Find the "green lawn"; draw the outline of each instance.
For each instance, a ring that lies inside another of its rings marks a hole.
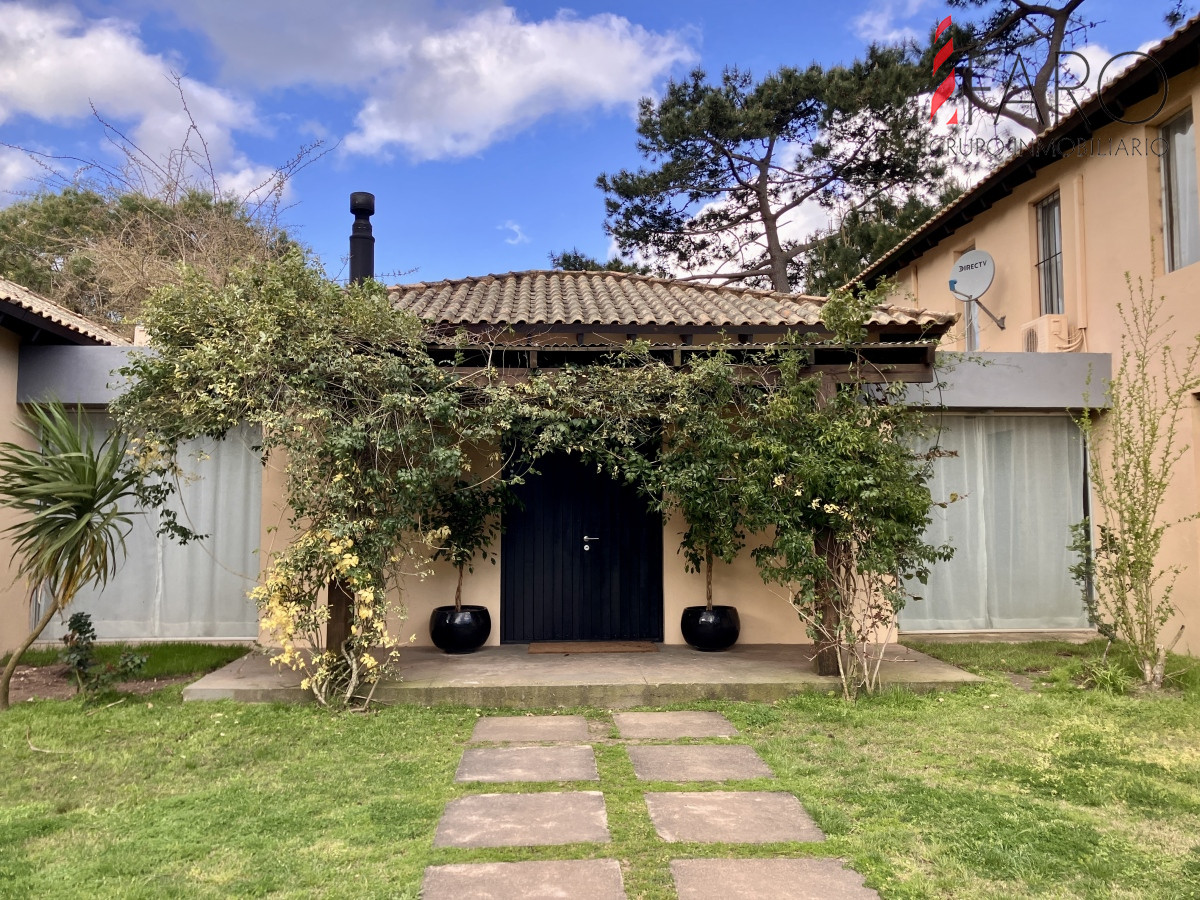
[[[95,645],[95,659],[97,663],[115,663],[124,651],[131,649],[146,657],[146,663],[139,677],[147,679],[164,678],[193,673],[203,673],[214,670],[246,654],[248,648],[243,645],[217,645],[186,642],[163,642],[146,644],[113,643]],[[40,666],[61,662],[62,647],[34,648],[22,654],[21,665]],[[0,657],[0,666],[8,662],[9,653]]]
[[[807,695],[777,704],[713,703],[699,706],[724,712],[779,776],[735,785],[789,791],[796,793],[830,837],[823,845],[667,845],[657,840],[642,799],[643,790],[679,790],[681,785],[637,783],[622,745],[602,742],[596,750],[614,843],[609,846],[474,851],[432,848],[433,832],[446,801],[468,792],[555,789],[560,785],[454,785],[453,773],[476,718],[486,709],[397,707],[366,715],[330,715],[312,707],[240,706],[230,703],[181,704],[179,687],[105,708],[73,701],[22,704],[0,719],[0,896],[41,897],[279,896],[416,897],[425,865],[453,862],[607,856],[623,860],[629,897],[670,897],[669,859],[690,856],[828,855],[845,857],[885,897],[1200,897],[1200,688],[1195,671],[1180,676],[1180,687],[1160,696],[1115,696],[1079,689],[1072,680],[1095,646],[931,645],[923,649],[960,661],[990,678],[988,684],[944,694],[891,693],[850,706],[831,696]],[[1011,685],[1011,670],[1033,679],[1033,692]],[[579,711],[609,722],[606,710]]]

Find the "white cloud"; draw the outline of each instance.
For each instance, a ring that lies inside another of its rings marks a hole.
[[[0,147],[0,207],[17,198],[20,193],[28,189],[33,181],[42,171],[26,152],[6,147]]]
[[[912,19],[933,5],[932,0],[870,0],[868,8],[853,19],[851,24],[854,34],[864,41],[889,44],[914,39],[923,39],[933,22],[922,22],[920,28],[913,28]]]
[[[90,118],[93,106],[105,120],[126,130],[130,138],[151,157],[158,161],[182,144],[193,118],[206,141],[208,153],[217,169],[236,159],[232,131],[255,127],[254,106],[230,93],[189,78],[179,80],[189,109],[185,110],[173,79],[177,63],[146,49],[132,24],[115,19],[87,20],[69,7],[46,8],[22,3],[0,3],[0,124],[22,115],[57,124],[69,124]]]
[[[511,236],[504,239],[505,243],[511,245],[517,245],[530,242],[530,238],[525,234],[519,224],[511,220],[507,220],[501,225],[497,226],[497,230],[507,230],[512,232]]]
[[[582,18],[566,11],[539,21],[524,20],[513,7],[485,0],[334,4],[324,0],[208,0],[202,3],[174,0],[175,15],[187,26],[202,31],[221,55],[225,79],[262,88],[305,86],[322,90],[348,90],[362,98],[354,129],[343,144],[348,152],[383,156],[398,148],[417,160],[471,155],[549,115],[632,105],[676,66],[697,60],[687,35],[651,32],[619,16],[603,14]]]
[[[358,0],[338,3],[326,0],[127,0],[134,8],[155,9],[170,8],[183,25],[201,31],[219,53],[225,81],[260,88],[300,86],[366,86],[401,48],[435,28],[447,26],[466,9],[474,13],[483,4],[478,0],[451,2],[428,0]]]
[[[471,155],[552,113],[631,105],[675,65],[694,60],[694,53],[679,37],[657,35],[614,15],[599,15],[583,20],[563,13],[542,22],[522,22],[513,9],[507,7],[478,13],[451,29],[428,34],[410,46],[390,48],[392,62],[372,86],[345,146],[352,152],[374,154],[401,146],[416,160]]]

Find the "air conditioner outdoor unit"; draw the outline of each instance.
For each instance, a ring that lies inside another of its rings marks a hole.
[[[1070,347],[1070,336],[1067,316],[1059,314],[1049,314],[1040,317],[1022,326],[1022,341],[1025,352],[1063,352]]]

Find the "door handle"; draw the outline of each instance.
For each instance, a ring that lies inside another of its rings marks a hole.
[[[594,537],[590,537],[586,535],[582,537],[584,542],[583,547],[584,551],[590,551],[590,542],[599,540],[599,538]]]
[[[585,535],[583,538],[584,542],[596,541],[600,539],[597,537],[590,537]]]

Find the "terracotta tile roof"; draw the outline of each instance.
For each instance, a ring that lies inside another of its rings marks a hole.
[[[487,325],[694,326],[783,328],[820,325],[822,298],[760,290],[723,287],[605,271],[578,272],[553,270],[520,272],[392,287],[388,292],[393,304],[436,324]],[[876,308],[871,325],[916,325],[941,331],[956,319],[953,314],[889,306]]]
[[[1200,43],[1200,14],[1196,14],[1169,36],[1141,53],[1137,61],[1105,84],[1101,91],[1090,96],[1071,113],[1036,138],[1028,141],[972,187],[936,212],[925,224],[917,228],[853,279],[851,284],[871,284],[900,270],[1000,200],[1010,195],[1017,186],[1035,177],[1041,169],[1077,152],[1100,128],[1113,123],[1113,110],[1123,110],[1161,90],[1162,72],[1170,78],[1197,66],[1196,48]]]
[[[0,278],[0,301],[11,303],[41,319],[74,333],[84,339],[76,342],[82,344],[97,344],[113,346],[130,344],[129,340],[75,313],[70,310],[13,282]]]

